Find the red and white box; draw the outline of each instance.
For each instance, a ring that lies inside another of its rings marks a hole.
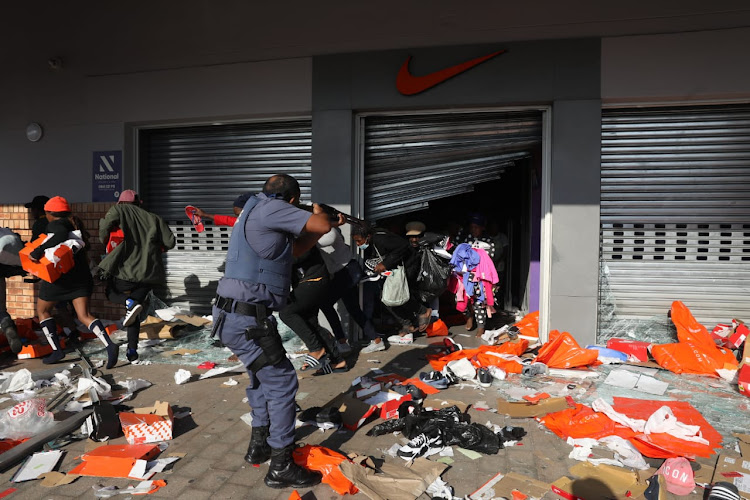
[[[164,402],[156,401],[153,407],[138,408],[132,412],[120,412],[119,416],[122,428],[126,438],[129,444],[140,444],[167,441],[172,439],[173,433],[174,416],[171,407],[168,402]]]
[[[630,361],[649,362],[649,349],[652,343],[627,339],[617,338],[613,338],[608,340],[606,347],[627,354]]]
[[[745,364],[739,369],[738,378],[738,385],[740,393],[746,396],[750,397],[750,364]]]
[[[739,323],[732,334],[728,337],[727,341],[728,347],[733,349],[737,349],[745,342],[747,338],[750,333],[750,331],[744,323]]]

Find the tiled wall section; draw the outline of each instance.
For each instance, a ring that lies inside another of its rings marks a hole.
[[[27,318],[35,316],[35,304],[39,285],[24,282],[24,277],[14,277],[7,280],[7,302],[8,312],[15,318]],[[92,247],[89,252],[89,258],[92,266],[99,262],[100,256],[104,254],[104,247],[98,237],[98,227],[99,221],[110,207],[110,203],[73,203],[71,206],[73,213],[79,217],[90,234],[90,242]],[[22,205],[0,205],[0,227],[7,227],[18,233],[24,241],[29,241],[31,237],[31,226],[33,222],[30,217],[29,210]],[[102,284],[96,283],[92,297],[90,308],[93,315],[100,318],[116,320],[122,317],[124,313],[124,307],[107,302]]]

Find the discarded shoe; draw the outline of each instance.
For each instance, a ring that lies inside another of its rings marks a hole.
[[[440,372],[433,371],[428,373],[424,372],[420,372],[420,380],[440,390],[447,389],[449,385],[447,378]]]
[[[499,381],[503,381],[507,378],[507,374],[505,371],[498,367],[493,365],[488,367],[489,372],[491,376],[495,379]]]
[[[433,454],[443,448],[442,440],[439,434],[432,437],[425,434],[419,434],[419,435],[400,448],[397,452],[398,456],[407,460],[412,460],[419,457]]]
[[[382,340],[379,342],[372,341],[359,352],[363,353],[371,353],[386,350],[385,344]]]
[[[479,367],[477,374],[478,383],[480,387],[487,388],[491,386],[493,380],[493,376],[490,373],[489,369],[486,367]]]
[[[451,368],[446,365],[440,373],[442,374],[447,381],[449,385],[455,384],[460,380],[452,370]]]
[[[739,500],[740,498],[738,487],[733,484],[728,482],[717,482],[711,486],[710,492],[707,498],[709,500]]]
[[[410,394],[413,401],[416,401],[424,399],[425,395],[420,389],[412,384],[405,385],[394,385],[392,388],[393,391],[403,395]]]
[[[534,362],[529,365],[524,366],[522,370],[522,375],[526,377],[531,377],[544,374],[547,372],[547,366],[543,363],[538,362]]]
[[[123,326],[127,327],[133,324],[138,319],[141,312],[143,308],[141,304],[132,299],[127,299],[126,304],[127,308],[125,316],[123,320]]]
[[[447,352],[447,354],[452,354],[450,353],[456,352],[463,349],[462,345],[455,342],[450,338],[444,338],[443,343]]]
[[[338,408],[332,407],[324,407],[319,411],[315,417],[316,422],[319,424],[327,424],[340,425],[342,422],[342,417],[340,412]]]
[[[393,335],[387,338],[389,343],[397,345],[405,345],[412,344],[414,340],[414,337],[412,333],[408,333],[404,335]]]

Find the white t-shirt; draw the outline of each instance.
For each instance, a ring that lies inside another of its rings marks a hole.
[[[344,268],[353,257],[350,248],[345,242],[343,236],[338,228],[334,227],[327,233],[318,240],[317,244],[329,273],[333,274]]]

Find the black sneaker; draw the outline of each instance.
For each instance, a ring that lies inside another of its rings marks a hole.
[[[444,376],[448,383],[450,385],[458,383],[459,379],[458,378],[452,370],[446,365],[440,373]]]
[[[478,370],[478,374],[477,376],[480,387],[487,388],[491,386],[493,379],[493,377],[490,372],[488,368],[484,367],[480,367]]]
[[[338,408],[332,407],[324,407],[319,411],[315,417],[316,422],[319,424],[328,424],[339,425],[342,423],[342,419],[341,414]]]
[[[709,500],[740,500],[739,490],[734,484],[727,482],[717,482],[711,487],[710,492],[707,498]]]
[[[447,389],[449,384],[447,379],[442,373],[435,371],[427,373],[425,372],[420,372],[420,379],[421,381],[434,387],[439,390]]]
[[[404,459],[411,460],[423,456],[429,452],[430,448],[442,448],[442,440],[439,434],[433,437],[428,436],[424,433],[419,435],[397,450],[397,455]]]

